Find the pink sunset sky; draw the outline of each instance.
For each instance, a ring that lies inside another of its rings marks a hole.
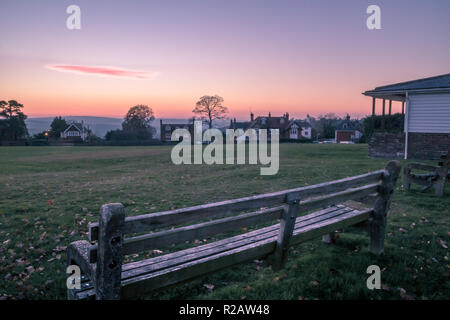
[[[122,117],[131,105],[146,104],[153,108],[156,117],[173,118],[190,117],[196,102],[200,96],[218,94],[224,98],[231,118],[247,119],[250,113],[280,115],[286,112],[297,118],[331,112],[341,115],[348,113],[358,117],[371,113],[371,100],[360,93],[376,86],[442,74],[450,73],[450,18],[450,1],[384,1],[349,0],[345,1],[269,1],[257,0],[203,1],[43,1],[3,0],[0,4],[2,15],[0,22],[0,100],[15,99],[25,105],[24,111],[29,117],[71,115]],[[368,30],[366,26],[366,7],[371,4],[379,4],[382,14],[382,30]],[[81,30],[66,29],[66,7],[76,3],[81,9]],[[394,112],[401,106],[394,102]]]

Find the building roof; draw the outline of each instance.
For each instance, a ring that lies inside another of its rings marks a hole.
[[[356,130],[361,131],[361,126],[358,120],[350,120],[350,117],[348,116],[345,118],[347,119],[341,120],[336,124],[336,130],[341,131],[354,131]]]
[[[311,127],[311,124],[309,122],[302,120],[294,120],[293,122],[297,124],[298,126],[303,128],[307,128]]]
[[[285,130],[288,126],[289,124],[289,120],[285,117],[262,116],[258,116],[255,120],[251,122],[250,127],[250,128],[269,129],[280,129],[281,131]]]
[[[377,97],[395,100],[404,101],[404,95],[407,91],[420,92],[431,92],[429,91],[438,92],[442,91],[446,92],[450,91],[450,73],[432,77],[424,78],[403,82],[387,85],[376,87],[375,89],[366,91],[363,94],[367,96]]]
[[[70,131],[68,130],[72,127],[78,131],[81,132],[83,131],[83,127],[85,131],[86,130],[88,129],[81,123],[75,122],[71,122],[73,123],[69,123],[67,127],[64,131],[65,132]]]

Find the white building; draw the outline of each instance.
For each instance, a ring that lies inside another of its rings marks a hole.
[[[86,141],[89,135],[90,131],[84,124],[83,120],[81,123],[76,122],[72,122],[68,124],[68,126],[60,135],[61,139],[70,140],[74,140],[81,139],[82,141]]]
[[[405,159],[412,158],[421,158],[428,159],[439,158],[439,155],[450,150],[450,74],[443,75],[377,87],[373,90],[367,91],[362,94],[372,97],[372,115],[375,115],[376,99],[382,99],[383,103],[382,115],[391,114],[391,105],[392,101],[398,101],[402,102],[402,112],[404,115],[404,135],[402,148],[402,152]],[[389,112],[385,110],[387,100],[389,103]],[[389,141],[384,142],[388,145]]]

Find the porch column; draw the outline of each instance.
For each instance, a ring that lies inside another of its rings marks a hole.
[[[375,109],[376,103],[376,99],[374,96],[372,99],[372,126],[373,130],[375,130],[374,125]]]
[[[381,127],[384,131],[385,127],[385,99],[383,99],[382,110],[382,116]]]
[[[392,112],[392,100],[389,100],[389,116],[391,116]]]

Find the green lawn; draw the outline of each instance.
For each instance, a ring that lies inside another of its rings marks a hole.
[[[384,167],[388,159],[368,159],[367,145],[326,145],[284,144],[280,147],[280,170],[276,176],[259,176],[259,166],[201,165],[172,165],[170,158],[170,147],[0,147],[0,298],[65,299],[65,247],[74,240],[87,239],[87,222],[96,221],[100,205],[110,202],[122,202],[126,207],[127,215],[134,215],[229,199],[308,185],[364,173]],[[147,296],[153,299],[244,299],[450,299],[450,264],[449,260],[450,232],[450,187],[447,183],[445,198],[437,198],[431,191],[420,194],[418,186],[409,192],[402,192],[399,178],[388,220],[385,256],[377,257],[368,253],[368,236],[362,232],[353,229],[341,234],[337,245],[328,246],[317,239],[291,249],[289,261],[285,269],[277,273],[257,262],[251,262]],[[374,263],[381,267],[383,289],[371,291],[366,288],[366,268]],[[214,285],[214,290],[208,290],[206,284]]]

